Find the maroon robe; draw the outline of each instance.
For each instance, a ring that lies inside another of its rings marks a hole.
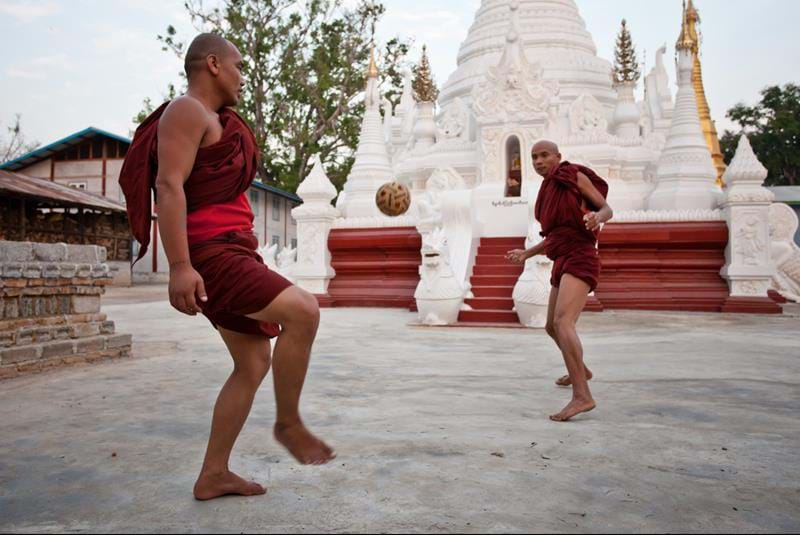
[[[218,114],[224,130],[221,139],[213,145],[199,148],[192,171],[184,186],[188,213],[204,206],[232,201],[250,187],[256,172],[259,152],[255,138],[247,123],[231,108],[226,108]],[[154,111],[136,130],[132,143],[128,150],[120,175],[119,182],[127,201],[127,209],[133,235],[141,245],[137,261],[143,257],[150,243],[151,211],[151,191],[155,193],[155,183],[158,169],[157,150],[158,143],[157,134],[159,119],[169,103],[167,102]]]
[[[562,162],[543,181],[535,204],[535,216],[542,227],[541,235],[545,238],[545,253],[554,263],[550,284],[558,288],[563,274],[568,273],[586,282],[593,292],[596,287],[600,271],[600,262],[596,245],[598,232],[588,230],[583,219],[588,210],[583,207],[584,202],[594,210],[598,210],[602,207],[593,207],[589,201],[583,197],[578,187],[578,171],[587,176],[605,199],[608,194],[608,184],[592,170],[584,166]]]
[[[292,284],[267,268],[256,251],[258,243],[253,233],[229,232],[190,247],[191,266],[202,276],[207,292],[208,302],[197,302],[213,325],[246,334],[274,336],[280,331],[278,325],[256,321],[244,316],[262,310],[279,294]],[[216,143],[198,149],[193,168],[184,186],[188,213],[210,205],[230,202],[249,189],[256,172],[259,154],[258,146],[252,131],[242,118],[231,109],[226,108],[218,114],[223,130],[221,139]],[[150,242],[151,217],[151,191],[155,193],[155,184],[158,168],[157,151],[158,143],[157,134],[159,119],[169,103],[164,103],[147,118],[137,129],[121,170],[120,184],[125,195],[132,234],[141,245],[137,261],[144,255]]]

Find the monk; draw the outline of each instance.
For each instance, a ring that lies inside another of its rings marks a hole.
[[[552,272],[546,331],[562,352],[568,374],[555,382],[562,387],[572,385],[572,400],[562,411],[549,417],[552,421],[564,422],[579,414],[591,411],[596,407],[588,385],[593,373],[584,364],[582,346],[576,330],[577,322],[589,295],[596,287],[600,271],[600,263],[596,244],[600,226],[613,217],[613,211],[606,201],[609,185],[589,168],[564,161],[556,144],[550,141],[539,141],[531,150],[535,171],[544,178],[535,204],[535,216],[541,225],[544,241],[527,250],[511,250],[506,256],[512,263],[521,264],[533,256],[544,254],[554,262]]]
[[[151,190],[155,192],[160,234],[170,268],[169,297],[172,307],[191,317],[201,312],[217,328],[233,360],[233,371],[219,394],[214,410],[206,456],[193,493],[199,501],[226,495],[261,495],[266,489],[229,471],[230,454],[249,413],[255,394],[273,364],[277,413],[273,436],[302,464],[324,465],[335,457],[333,450],[305,428],[299,412],[299,402],[319,321],[319,308],[314,296],[292,285],[278,274],[269,270],[256,252],[257,239],[253,232],[253,214],[246,194],[256,174],[259,152],[255,137],[242,118],[231,109],[240,99],[243,83],[241,54],[232,43],[214,34],[202,34],[195,38],[186,52],[185,67],[188,83],[187,93],[161,106],[138,127],[119,178],[125,195],[133,235],[141,245],[139,259],[144,255],[150,240]],[[273,360],[269,340],[277,336]]]

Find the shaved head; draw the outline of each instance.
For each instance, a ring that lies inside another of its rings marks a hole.
[[[559,154],[559,149],[556,143],[548,140],[541,140],[534,145],[532,150],[532,154],[542,150],[546,150],[550,152],[555,154]]]
[[[187,50],[185,58],[184,67],[187,79],[191,79],[192,75],[206,66],[206,61],[209,55],[215,55],[221,60],[225,59],[236,50],[233,44],[219,35],[212,33],[204,33],[197,36],[192,42]]]
[[[557,144],[548,140],[541,140],[534,145],[531,151],[531,155],[536,172],[541,176],[545,177],[557,167],[561,161],[561,155]]]

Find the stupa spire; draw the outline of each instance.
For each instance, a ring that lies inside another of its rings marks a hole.
[[[413,89],[415,97],[418,102],[435,102],[438,97],[439,92],[433,80],[431,69],[427,54],[427,47],[423,44],[422,51],[422,56],[419,64],[415,70],[416,77],[413,82]]]
[[[682,28],[676,46],[676,50],[689,50],[693,57],[692,81],[696,96],[698,112],[705,140],[713,159],[717,175],[716,182],[720,187],[724,186],[722,179],[726,166],[721,150],[718,135],[710,113],[710,109],[704,87],[700,57],[700,37],[697,26],[700,22],[700,16],[692,0],[688,0],[688,3],[684,0]]]

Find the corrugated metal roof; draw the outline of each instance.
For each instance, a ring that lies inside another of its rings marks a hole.
[[[0,170],[15,171],[31,165],[48,158],[54,154],[74,145],[78,144],[85,140],[98,136],[104,136],[125,143],[130,144],[131,140],[103,130],[93,127],[89,127],[64,138],[34,150],[13,160],[11,160],[0,165]]]
[[[4,196],[13,196],[23,198],[30,198],[61,206],[76,207],[86,207],[96,209],[126,212],[125,206],[104,197],[42,179],[7,171],[0,170],[0,192]]]
[[[266,184],[257,180],[254,180],[250,187],[255,187],[264,191],[270,192],[298,203],[303,203],[302,199],[295,194],[270,185]]]

